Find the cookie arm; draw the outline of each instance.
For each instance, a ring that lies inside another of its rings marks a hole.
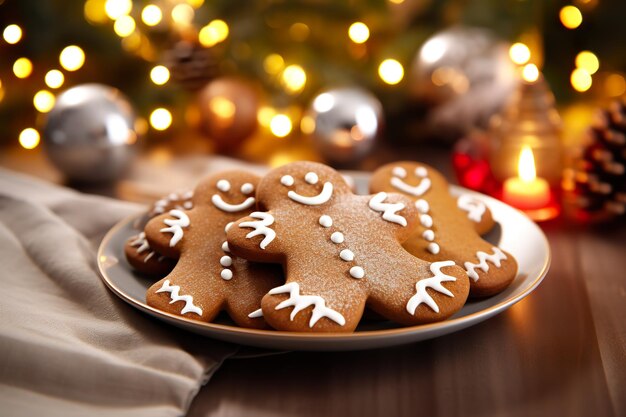
[[[379,214],[381,222],[387,226],[393,228],[399,241],[404,241],[411,235],[419,221],[419,213],[412,200],[406,197],[396,193],[379,192],[379,193],[366,197],[368,198],[367,205],[373,212]]]
[[[184,244],[184,239],[185,231],[190,227],[191,223],[190,219],[186,211],[175,209],[163,214],[155,217],[148,222],[145,227],[145,236],[151,247],[161,254],[171,258],[176,258],[180,255],[181,248]]]
[[[247,217],[238,220],[227,230],[227,239],[230,250],[236,255],[251,261],[276,263],[281,261],[283,253],[279,237],[275,229],[276,225],[275,213],[271,211],[267,212],[253,212]]]

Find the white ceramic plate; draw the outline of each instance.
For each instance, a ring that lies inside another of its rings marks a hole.
[[[494,218],[498,224],[485,238],[492,243],[511,253],[516,258],[519,268],[516,278],[506,290],[492,297],[476,301],[471,300],[458,312],[446,321],[425,325],[409,327],[398,327],[389,321],[373,321],[361,324],[353,334],[314,334],[240,328],[225,319],[218,319],[216,323],[203,323],[157,310],[147,305],[145,301],[146,290],[154,282],[134,273],[124,257],[123,248],[125,240],[138,232],[133,226],[138,221],[138,217],[128,218],[112,228],[103,240],[98,252],[98,266],[104,282],[115,294],[134,307],[168,323],[208,337],[240,344],[273,349],[292,350],[329,351],[370,349],[397,345],[429,339],[457,331],[479,323],[505,310],[531,293],[539,284],[547,273],[550,262],[550,248],[545,236],[539,227],[521,212],[493,198],[452,185],[451,194],[469,193],[485,202],[492,212]],[[356,190],[363,192],[367,187],[366,176],[355,174]]]

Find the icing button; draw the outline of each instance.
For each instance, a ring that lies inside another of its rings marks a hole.
[[[340,258],[345,261],[353,261],[354,259],[354,254],[351,250],[347,249],[343,249],[340,253]]]
[[[356,266],[355,266],[350,269],[350,275],[354,278],[358,279],[362,279],[365,275],[365,273],[362,267]]]
[[[225,267],[228,267],[232,265],[232,258],[229,256],[222,256],[220,260],[220,264]]]
[[[223,241],[222,247],[221,247],[224,252],[230,252],[229,248],[228,243],[226,240],[224,243]]]
[[[331,238],[330,238],[333,243],[338,244],[343,243],[344,241],[344,235],[340,232],[334,232],[333,234],[332,232]]]
[[[231,280],[233,276],[233,274],[231,270],[229,269],[223,269],[221,272],[221,278],[225,280]]]
[[[332,226],[333,222],[331,217],[327,215],[322,215],[319,219],[319,224],[324,227],[327,228]]]

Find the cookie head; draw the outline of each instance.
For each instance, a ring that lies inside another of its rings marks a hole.
[[[334,170],[322,164],[311,162],[294,162],[271,171],[263,180],[259,187],[258,195],[261,205],[268,208],[275,207],[282,204],[295,205],[306,207],[320,207],[329,204],[339,195],[350,193],[350,188],[342,176]]]
[[[427,165],[407,161],[389,164],[377,170],[372,179],[372,189],[384,189],[399,192],[414,197],[420,197],[426,193],[432,188],[438,189],[442,187],[447,187],[447,181]]]
[[[250,173],[239,171],[226,171],[218,174],[209,176],[198,185],[194,193],[194,206],[212,206],[216,209],[226,213],[235,213],[247,211],[253,208],[256,202],[255,194],[258,183],[258,177]]]

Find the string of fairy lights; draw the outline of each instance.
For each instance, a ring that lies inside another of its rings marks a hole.
[[[122,46],[125,50],[155,64],[149,71],[148,77],[155,86],[166,86],[171,75],[167,67],[158,62],[160,56],[145,32],[156,28],[194,35],[202,46],[210,48],[229,39],[230,29],[228,23],[220,19],[213,19],[201,27],[194,22],[197,10],[203,5],[204,0],[176,0],[138,6],[131,0],[87,0],[84,4],[84,17],[90,23],[96,25],[110,25],[116,35],[120,37]],[[55,91],[62,87],[71,73],[82,69],[86,59],[85,51],[79,45],[68,45],[59,52],[59,68],[51,68],[45,73],[43,81],[46,87],[39,90],[33,95],[33,106],[38,113],[47,113],[53,108],[55,101]],[[281,54],[271,53],[263,59],[263,68],[268,75],[276,78],[286,94],[296,95],[303,91],[308,81],[307,71],[298,63],[288,62]],[[312,129],[311,121],[299,111],[283,111],[267,106],[261,106],[257,117],[259,124],[277,138],[288,137],[297,122],[303,134]],[[542,60],[540,42],[526,42],[523,38],[509,48],[510,59],[522,68],[523,79],[534,81],[539,77]],[[600,67],[600,60],[593,52],[584,50],[576,56],[570,78],[571,87],[582,94],[589,90]],[[379,61],[377,75],[383,83],[392,86],[399,84],[405,77],[404,65],[393,57],[385,57]],[[597,0],[575,0],[574,4],[563,7],[559,13],[560,22],[566,29],[575,30],[583,24],[584,17],[582,10]],[[145,131],[150,127],[158,131],[167,130],[174,122],[172,111],[164,107],[157,106],[149,112],[147,119],[141,119],[138,128]],[[610,97],[620,96],[626,92],[626,80],[622,74],[614,72],[603,77],[604,92]],[[370,28],[363,22],[356,21],[346,27],[346,38],[356,46],[366,44],[370,38]],[[33,127],[28,127],[20,132],[18,139],[21,146],[31,150],[39,145],[40,133]],[[19,57],[13,64],[13,75],[21,79],[30,77],[33,72],[33,62],[27,57]],[[23,29],[15,22],[3,28],[2,37],[9,46],[20,42],[24,36]],[[289,34],[295,39],[306,39],[311,29],[305,24],[297,21],[289,29]],[[234,113],[233,103],[224,102],[216,106],[216,113]],[[5,89],[0,79],[0,102],[4,96]],[[405,0],[389,0],[391,7]]]

